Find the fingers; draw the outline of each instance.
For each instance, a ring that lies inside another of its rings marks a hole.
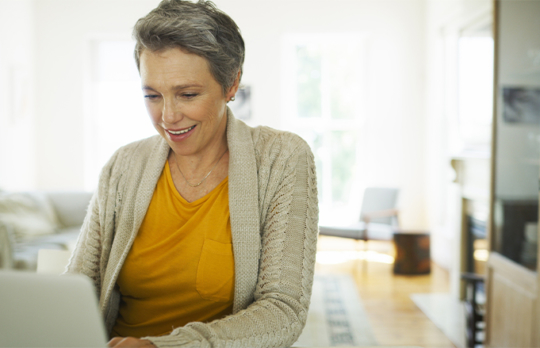
[[[107,344],[107,347],[115,347],[118,343],[124,339],[123,337],[114,337],[114,338],[110,340]]]
[[[151,341],[138,339],[133,337],[115,337],[108,342],[107,346],[110,348],[151,348],[156,347]]]

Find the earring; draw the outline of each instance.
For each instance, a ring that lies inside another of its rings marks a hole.
[[[235,96],[231,97],[229,101],[235,101],[235,97],[233,97]]]

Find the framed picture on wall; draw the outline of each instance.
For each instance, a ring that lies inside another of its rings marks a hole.
[[[506,123],[518,123],[535,124],[540,125],[540,87],[505,87],[503,89],[503,118]]]
[[[239,88],[235,96],[235,101],[228,104],[236,118],[243,120],[250,120],[252,116],[251,111],[251,86],[244,86]]]

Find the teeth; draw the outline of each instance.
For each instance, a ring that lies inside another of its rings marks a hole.
[[[181,131],[174,131],[168,130],[169,133],[176,135],[183,134],[193,129],[196,126],[193,126],[189,128]]]

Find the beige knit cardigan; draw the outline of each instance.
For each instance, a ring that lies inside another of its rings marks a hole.
[[[208,323],[194,322],[175,329],[169,336],[145,337],[159,347],[288,347],[296,341],[306,322],[313,280],[318,224],[317,186],[313,156],[307,144],[299,136],[265,127],[252,128],[234,117],[229,109],[227,125],[227,139],[230,153],[229,166],[229,204],[235,266],[235,283],[233,315]],[[120,296],[116,282],[120,271],[148,208],[157,182],[163,170],[170,148],[161,136],[157,135],[120,148],[102,170],[98,188],[91,201],[76,248],[68,266],[67,273],[81,273],[90,277],[95,284],[100,300],[100,308],[105,319],[106,329],[110,332],[116,320],[119,308]]]

